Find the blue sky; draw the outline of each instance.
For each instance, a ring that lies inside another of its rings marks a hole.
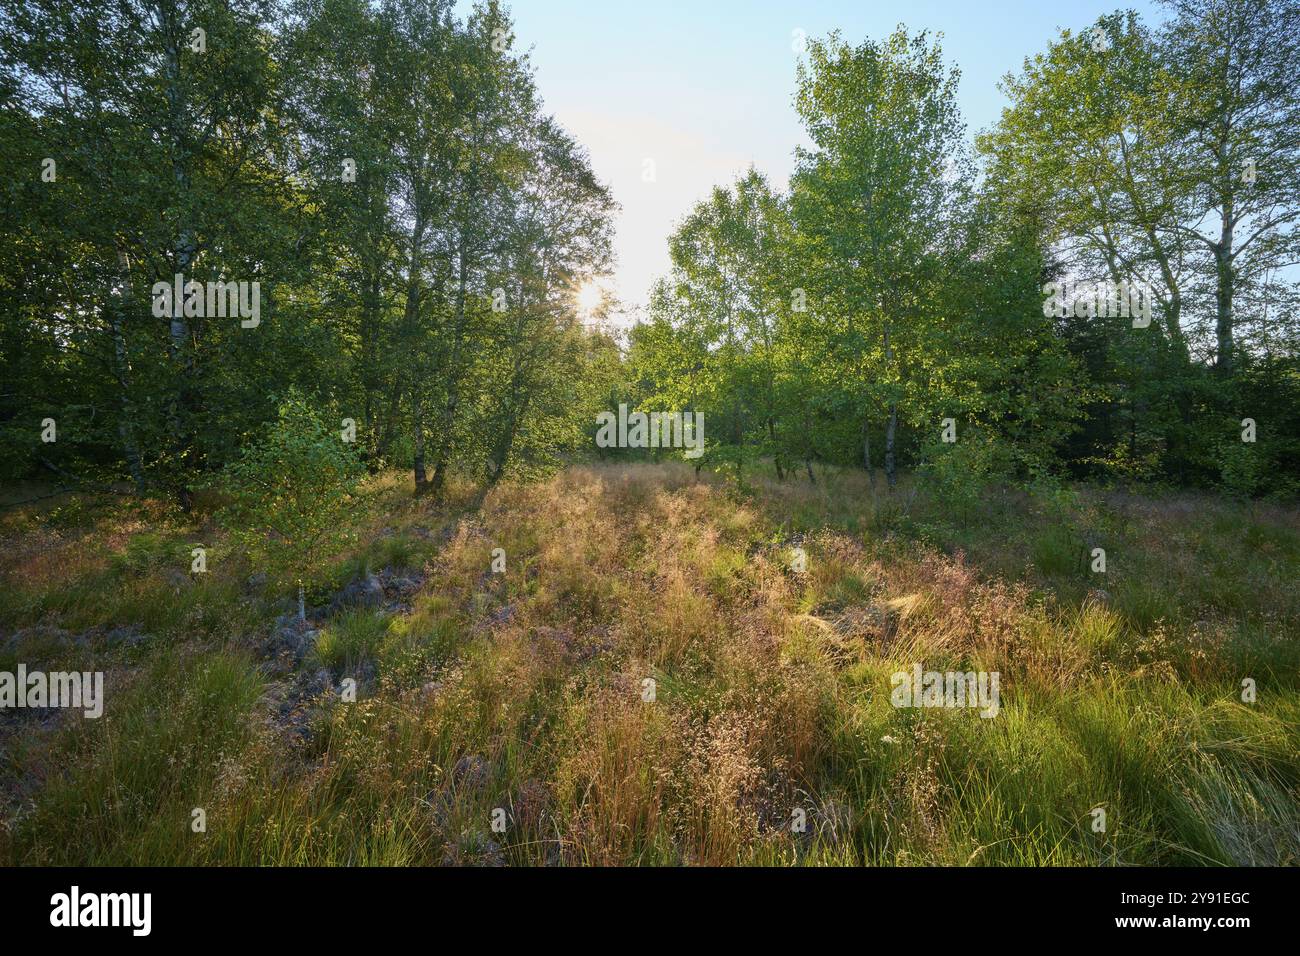
[[[1101,14],[1131,6],[1149,22],[1160,20],[1160,7],[1151,0],[1067,0],[1057,3],[1034,0],[917,0],[889,4],[865,0],[806,0],[798,3],[746,0],[506,0],[516,23],[516,47],[529,50],[546,108],[590,150],[594,168],[622,206],[615,247],[620,261],[607,286],[628,303],[644,303],[651,280],[668,269],[666,241],[674,226],[714,185],[732,180],[752,163],[778,187],[784,187],[792,170],[794,148],[805,141],[792,104],[797,56],[792,47],[795,29],[817,38],[838,28],[848,42],[884,37],[901,22],[911,30],[942,31],[944,56],[962,70],[959,104],[971,136],[995,122],[1005,101],[996,86],[1007,71],[1018,71],[1025,57],[1043,50],[1059,29],[1087,27]],[[647,159],[653,162],[654,182],[646,182]]]

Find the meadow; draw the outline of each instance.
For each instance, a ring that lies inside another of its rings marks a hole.
[[[962,498],[904,476],[893,494],[855,470],[818,469],[816,485],[754,469],[736,482],[679,463],[572,466],[549,478],[482,489],[454,482],[440,501],[411,497],[409,472],[371,476],[349,507],[352,543],[320,558],[305,585],[306,622],[298,623],[296,595],[273,582],[222,525],[202,494],[189,516],[160,500],[65,494],[0,510],[0,672],[18,667],[104,671],[105,714],[12,708],[0,713],[0,864],[441,865],[1297,865],[1300,847],[1300,508],[1197,494],[989,486]],[[924,668],[999,674],[999,712],[892,706],[891,674]],[[191,570],[194,546],[206,548],[206,572]],[[1106,572],[1092,570],[1096,547],[1106,549]]]

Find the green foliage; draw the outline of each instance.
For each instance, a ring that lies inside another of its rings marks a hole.
[[[1220,482],[1223,488],[1230,493],[1248,497],[1256,493],[1266,480],[1266,461],[1263,453],[1257,445],[1236,441],[1219,442],[1215,455],[1220,471]]]
[[[1009,449],[993,435],[980,432],[971,435],[969,431],[954,443],[933,442],[924,452],[918,475],[929,487],[933,495],[959,525],[964,526],[973,520],[978,520],[982,506],[994,484],[1008,477],[1011,465]]]
[[[352,448],[342,440],[340,433],[328,430],[318,413],[299,394],[291,393],[281,404],[277,421],[268,425],[247,446],[240,458],[225,468],[221,487],[231,498],[220,519],[236,529],[239,540],[252,553],[264,559],[285,584],[307,576],[314,563],[347,540],[354,531],[350,519],[356,512],[355,496],[363,468]]]
[[[1152,287],[1151,327],[1134,329],[1127,319],[1071,314],[1057,320],[1056,334],[1088,377],[1084,426],[1058,450],[1075,475],[1131,482],[1162,481],[1223,487],[1240,494],[1293,493],[1296,457],[1284,427],[1253,455],[1227,443],[1222,420],[1269,414],[1294,422],[1297,331],[1296,282],[1287,275],[1300,247],[1295,182],[1300,172],[1300,141],[1293,134],[1300,115],[1300,91],[1282,78],[1300,70],[1300,7],[1290,3],[1200,1],[1174,4],[1162,24],[1146,24],[1132,11],[1104,15],[1090,28],[1066,29],[1003,84],[1012,104],[978,144],[1001,203],[1052,251],[1041,280],[1144,281]],[[1268,167],[1264,176],[1246,176],[1248,161]],[[1094,30],[1105,36],[1105,50],[1094,49]],[[1290,468],[1264,465],[1269,460],[1286,460]]]
[[[849,44],[837,34],[810,44],[795,102],[810,137],[787,195],[774,194],[755,170],[696,205],[670,239],[672,271],[653,291],[649,321],[632,331],[625,388],[633,403],[703,408],[713,425],[710,462],[735,466],[752,458],[770,460],[781,477],[814,460],[884,468],[892,488],[898,466],[921,464],[953,494],[959,521],[968,521],[974,502],[959,486],[963,467],[979,482],[987,448],[960,450],[941,477],[929,446],[943,418],[957,419],[963,436],[982,434],[999,443],[997,474],[1031,483],[1051,472],[1129,484],[1214,485],[1240,495],[1285,497],[1300,489],[1297,288],[1286,269],[1297,250],[1295,172],[1300,170],[1300,140],[1278,136],[1300,119],[1300,97],[1279,78],[1300,69],[1300,44],[1285,24],[1300,25],[1300,9],[1288,3],[1274,18],[1254,15],[1255,0],[1233,0],[1203,24],[1193,2],[1157,28],[1130,12],[1099,18],[1107,49],[1094,51],[1093,31],[1066,30],[1005,83],[1013,105],[977,145],[982,177],[964,151],[954,78],[935,38],[901,29],[885,39]],[[1143,314],[1105,316],[1072,300],[1064,318],[1043,305],[1048,281],[1149,282],[1150,327],[1134,324]],[[1246,183],[1235,171],[1249,157],[1266,155],[1272,171],[1267,182]],[[1243,449],[1225,423],[1249,416],[1259,421],[1260,441]],[[1238,53],[1257,43],[1268,49],[1254,71]],[[1214,138],[1196,136],[1192,116],[1215,128]],[[1207,117],[1220,107],[1228,111],[1216,126]],[[1231,62],[1226,74],[1206,64]]]
[[[628,357],[630,391],[642,406],[703,409],[710,426],[709,464],[743,475],[742,463],[770,459],[779,475],[809,474],[813,460],[884,467],[892,486],[899,463],[924,461],[942,418],[952,417],[987,444],[956,453],[941,479],[967,517],[974,505],[969,488],[995,473],[1018,477],[1043,470],[1078,418],[1077,370],[1042,311],[1038,285],[1046,254],[1034,231],[1006,214],[996,194],[975,195],[954,100],[956,79],[933,38],[900,30],[882,42],[849,46],[837,36],[811,44],[808,64],[800,69],[798,106],[816,148],[803,152],[788,196],[776,195],[755,170],[696,206],[670,239],[673,269],[651,296],[650,321],[633,329]],[[959,470],[975,466],[964,489]]]
[[[0,187],[0,439],[10,452],[0,464],[0,478],[54,477],[72,484],[130,479],[138,491],[164,489],[189,513],[195,486],[237,458],[246,437],[279,414],[271,392],[294,387],[330,420],[353,419],[361,457],[374,472],[390,463],[431,468],[438,488],[454,470],[477,477],[538,476],[581,445],[588,411],[580,392],[601,378],[600,342],[580,324],[574,289],[609,268],[612,202],[582,149],[541,107],[526,54],[512,49],[510,19],[499,5],[346,0],[191,2],[178,9],[92,0],[75,10],[54,0],[3,0],[0,4],[0,161],[17,173]],[[186,280],[260,283],[260,322],[249,327],[237,316],[155,315],[154,286],[181,273]],[[196,23],[209,32],[205,52],[190,49]],[[58,442],[41,442],[43,419],[57,421]],[[44,157],[57,158],[57,178],[40,181]]]

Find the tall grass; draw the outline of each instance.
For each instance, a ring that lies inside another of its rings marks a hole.
[[[260,591],[239,555],[222,553],[223,530],[91,501],[73,510],[21,509],[3,519],[0,664],[105,669],[110,690],[104,719],[7,717],[0,856],[17,863],[424,864],[1134,865],[1298,864],[1300,850],[1300,515],[1294,509],[1180,496],[1146,498],[1084,490],[1049,502],[1012,489],[988,488],[980,521],[949,521],[943,501],[909,482],[892,495],[855,473],[822,472],[816,485],[751,476],[743,489],[675,465],[571,468],[544,482],[496,487],[480,502],[463,486],[442,506],[413,500],[393,475],[371,482],[356,551],[328,557],[314,576],[321,599],[356,575],[395,568],[421,582],[419,592],[383,607],[317,615],[305,655],[281,653],[290,596]],[[894,708],[890,676],[920,663],[927,669],[998,672],[1002,707],[991,720],[971,710]],[[189,543],[209,547],[209,575],[187,574]],[[356,703],[338,697],[339,677],[367,673]],[[1089,570],[1093,546],[1107,549],[1107,574]],[[491,572],[492,549],[505,549],[506,573]],[[790,569],[792,547],[808,554],[807,571]]]

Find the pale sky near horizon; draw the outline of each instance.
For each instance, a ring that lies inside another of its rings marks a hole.
[[[1025,58],[1045,49],[1061,28],[1086,29],[1100,14],[1131,6],[1151,25],[1163,18],[1155,0],[1068,0],[1058,3],[1012,0],[982,3],[959,0],[911,0],[906,4],[884,4],[867,0],[806,0],[796,3],[771,0],[506,0],[515,24],[516,48],[529,52],[544,105],[590,152],[593,168],[621,205],[614,248],[618,259],[608,285],[618,297],[631,304],[644,304],[651,282],[670,268],[666,242],[676,223],[716,185],[731,182],[752,164],[777,188],[784,188],[793,169],[795,146],[807,143],[793,107],[796,63],[794,30],[819,38],[838,28],[847,42],[884,38],[901,22],[911,31],[941,31],[944,58],[961,69],[959,102],[969,137],[995,123],[1006,100],[996,87],[1006,72],[1019,70]],[[654,163],[654,182],[644,180],[647,159]]]

